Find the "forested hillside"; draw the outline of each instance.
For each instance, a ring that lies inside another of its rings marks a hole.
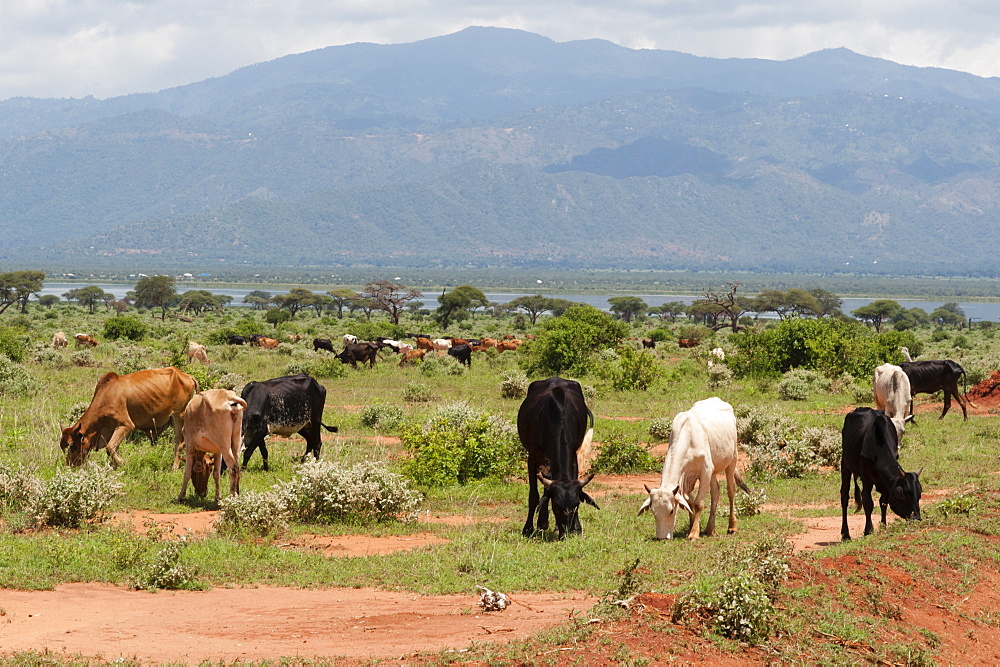
[[[4,223],[0,260],[129,263],[148,257],[180,265],[225,262],[282,265],[520,266],[991,275],[996,271],[1000,160],[997,154],[1000,82],[955,72],[906,67],[841,50],[824,51],[790,61],[717,60],[670,52],[634,51],[596,40],[561,44],[520,31],[474,28],[452,35],[400,46],[361,44],[329,48],[247,67],[223,77],[161,92],[104,100],[9,100],[0,102],[0,215]]]

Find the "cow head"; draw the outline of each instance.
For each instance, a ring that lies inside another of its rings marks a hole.
[[[97,433],[85,434],[79,423],[63,429],[60,444],[61,449],[66,453],[66,461],[68,466],[77,467],[83,465],[86,461],[91,450],[99,447],[95,446],[98,435]]]
[[[600,510],[596,502],[582,489],[594,478],[592,474],[583,479],[565,480],[552,480],[539,473],[538,478],[544,486],[544,491],[540,503],[540,513],[546,512],[546,504],[551,503],[553,514],[555,518],[559,537],[563,537],[565,533],[578,534],[583,531],[578,516],[580,502],[585,502]]]
[[[655,540],[672,539],[675,526],[678,507],[682,508],[692,514],[693,512],[679,485],[671,491],[660,488],[652,489],[644,485],[649,497],[644,501],[638,513],[640,515],[649,510],[653,512],[656,525]],[[697,530],[697,527],[692,527],[692,530]]]
[[[215,458],[213,454],[206,452],[196,450],[191,453],[194,458],[192,469],[191,481],[197,495],[201,498],[205,498],[208,492],[208,483],[209,477],[213,474],[215,465]]]
[[[918,477],[921,471],[904,474],[894,481],[888,493],[888,503],[893,512],[903,519],[921,520],[919,504],[922,493],[922,487]]]

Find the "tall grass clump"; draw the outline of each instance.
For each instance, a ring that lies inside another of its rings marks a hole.
[[[117,498],[124,495],[124,484],[121,480],[123,473],[107,467],[92,464],[78,469],[60,469],[52,479],[43,483],[42,490],[30,501],[26,512],[30,523],[36,526],[79,527],[88,520],[101,519]]]

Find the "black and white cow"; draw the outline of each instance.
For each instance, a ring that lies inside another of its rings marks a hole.
[[[269,434],[290,435],[298,433],[306,439],[306,450],[302,457],[303,462],[310,453],[318,460],[321,448],[321,427],[330,432],[338,432],[338,427],[322,424],[322,418],[327,390],[313,378],[305,374],[270,379],[263,382],[251,382],[244,387],[241,396],[248,403],[243,415],[242,432],[244,449],[243,462],[244,468],[255,450],[259,448],[263,458],[263,469],[268,470],[268,455],[265,439]]]
[[[861,406],[846,416],[842,431],[841,494],[842,516],[842,540],[851,540],[847,519],[847,507],[849,502],[852,476],[854,480],[856,503],[864,508],[866,516],[865,536],[874,532],[871,516],[874,505],[872,494],[873,486],[880,494],[881,522],[885,526],[887,505],[896,514],[902,518],[920,520],[919,502],[923,491],[918,477],[921,472],[904,472],[898,461],[898,437],[896,427],[884,411]],[[856,484],[861,481],[861,490]]]
[[[535,532],[534,514],[537,507],[539,513],[537,525],[539,530],[547,530],[549,525],[548,506],[550,501],[559,536],[582,532],[578,514],[580,502],[584,502],[599,509],[598,504],[582,489],[593,479],[593,475],[579,480],[578,450],[586,453],[593,436],[593,415],[586,404],[580,384],[575,381],[554,377],[532,382],[518,411],[517,426],[519,437],[528,454],[528,481],[529,485],[528,516],[521,534],[530,538]],[[537,485],[540,480],[545,489],[540,500]]]

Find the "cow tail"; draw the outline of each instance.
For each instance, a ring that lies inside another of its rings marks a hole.
[[[745,483],[741,476],[737,473],[735,473],[734,476],[736,483],[744,492],[748,494],[753,494],[749,488]]]
[[[324,428],[329,432],[338,432],[339,430],[337,426],[328,426],[320,422],[320,425]]]

